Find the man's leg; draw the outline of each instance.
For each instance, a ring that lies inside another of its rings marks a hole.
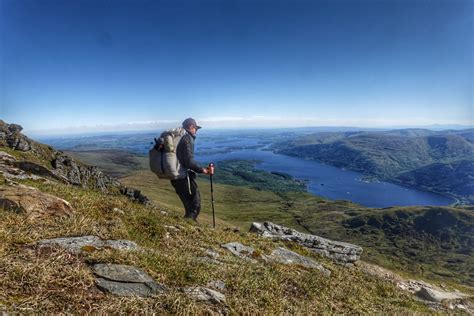
[[[170,181],[181,201],[185,209],[185,217],[194,217],[189,213],[190,207],[189,208],[190,201],[190,197],[187,178],[183,179],[173,180]]]
[[[191,178],[190,181],[191,189],[191,193],[189,203],[188,205],[189,209],[189,213],[192,217],[192,218],[196,220],[201,210],[201,199],[199,190],[194,178]]]

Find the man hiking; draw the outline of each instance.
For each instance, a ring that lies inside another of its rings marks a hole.
[[[189,218],[196,221],[201,209],[201,204],[200,193],[196,181],[197,173],[202,174],[210,174],[210,169],[201,167],[198,162],[194,158],[194,142],[196,137],[197,131],[201,128],[193,118],[188,118],[182,122],[182,126],[186,131],[185,135],[181,138],[176,150],[176,155],[179,162],[187,171],[187,175],[184,179],[170,180],[171,183],[183,204],[185,211],[185,218]]]

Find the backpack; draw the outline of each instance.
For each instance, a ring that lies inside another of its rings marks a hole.
[[[149,150],[149,163],[151,171],[155,173],[160,178],[174,180],[184,178],[187,176],[187,171],[179,162],[176,153],[177,148],[179,143],[187,131],[183,128],[175,128],[163,132],[159,138],[155,138],[155,145]]]

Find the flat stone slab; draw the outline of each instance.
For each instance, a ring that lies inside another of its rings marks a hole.
[[[237,256],[241,258],[253,260],[251,257],[255,250],[252,247],[246,246],[240,243],[236,242],[231,242],[226,244],[224,244],[220,246],[226,249],[227,249],[232,253]]]
[[[226,303],[226,299],[224,294],[208,288],[197,286],[199,287],[189,287],[184,289],[185,294],[199,301],[201,301],[213,304],[224,304]]]
[[[132,296],[147,297],[164,292],[166,288],[162,288],[156,283],[129,283],[117,282],[104,279],[100,278],[96,278],[96,283],[97,287],[103,291],[114,295],[121,296]]]
[[[154,280],[147,274],[141,270],[135,267],[126,265],[112,264],[95,264],[92,268],[93,272],[100,277],[108,279],[113,281],[126,282],[140,283],[153,282]]]
[[[58,246],[66,249],[74,253],[79,253],[82,251],[88,251],[96,249],[108,248],[112,248],[118,250],[130,251],[133,250],[139,250],[140,248],[137,244],[131,241],[127,240],[103,240],[96,236],[80,236],[78,237],[62,237],[58,238],[41,240],[37,244],[41,246]]]
[[[289,265],[290,264],[294,264],[303,266],[303,267],[316,269],[322,272],[325,276],[330,276],[331,272],[325,268],[319,263],[311,259],[294,252],[282,247],[279,247],[273,251],[269,256],[265,256],[267,260]]]
[[[302,233],[292,229],[269,222],[259,223],[254,222],[249,230],[264,237],[281,240],[292,241],[308,248],[315,252],[323,255],[331,259],[337,263],[345,265],[349,265],[357,261],[362,253],[363,249],[359,246],[344,242],[334,241],[314,235]]]
[[[92,268],[93,273],[97,276],[96,285],[105,292],[120,296],[134,296],[147,297],[156,294],[162,293],[168,290],[167,287],[156,282],[147,274],[143,271],[133,266],[113,264],[95,264]]]

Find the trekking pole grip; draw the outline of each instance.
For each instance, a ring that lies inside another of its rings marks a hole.
[[[211,178],[214,174],[215,166],[215,164],[211,162],[210,164],[209,162],[209,167],[208,167]]]

